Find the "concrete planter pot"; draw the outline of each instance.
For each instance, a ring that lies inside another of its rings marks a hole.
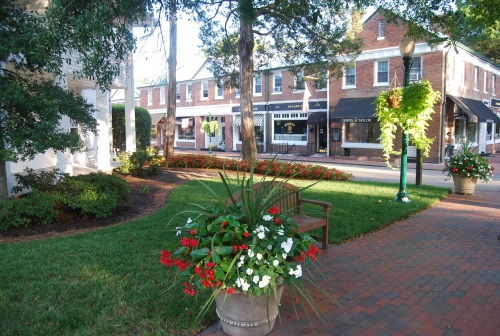
[[[470,194],[474,194],[477,179],[467,177],[461,174],[452,174],[453,181],[454,183],[455,193],[460,194],[464,194],[468,195]]]
[[[256,296],[249,296],[243,293],[238,292],[226,296],[225,291],[221,291],[216,297],[216,312],[220,319],[220,323],[223,331],[230,336],[261,336],[269,334],[272,330],[278,314],[278,307],[283,291],[283,283],[278,285],[275,296],[273,291],[268,298],[264,295]]]

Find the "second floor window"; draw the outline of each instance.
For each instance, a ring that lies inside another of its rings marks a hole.
[[[412,81],[417,81],[422,79],[421,58],[413,58],[412,61],[410,71],[410,75],[409,80]]]
[[[215,90],[216,94],[216,98],[223,98],[224,89],[223,84],[222,82],[219,82],[217,83],[216,84]]]
[[[492,75],[492,95],[496,95],[496,75]]]
[[[354,67],[350,68],[346,68],[345,73],[345,86],[356,86],[356,68]]]
[[[160,87],[160,104],[165,104],[165,87]]]
[[[176,87],[176,101],[180,101],[180,87],[178,84]]]
[[[379,34],[378,38],[381,39],[383,39],[385,36],[385,22],[382,20],[380,20],[379,23]]]
[[[487,90],[487,73],[486,71],[482,72],[484,73],[483,90],[486,94]]]
[[[191,101],[192,99],[192,84],[187,84],[186,87],[186,101]]]
[[[301,91],[305,90],[304,74],[302,73],[300,73],[295,76],[294,87],[294,91]]]
[[[202,99],[208,99],[208,82],[202,82],[201,88],[202,90],[201,95]]]
[[[376,77],[376,83],[379,84],[388,84],[389,82],[389,61],[377,61],[376,64],[376,70],[377,68]]]
[[[148,105],[152,105],[153,99],[153,91],[150,87],[147,92],[147,103]]]
[[[261,95],[262,93],[262,76],[259,74],[254,77],[254,93],[257,95]]]
[[[273,92],[276,93],[281,93],[282,91],[282,75],[281,73],[277,73],[275,74],[274,75],[274,85]]]

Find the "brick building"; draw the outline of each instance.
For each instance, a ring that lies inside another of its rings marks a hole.
[[[405,26],[386,23],[382,11],[377,11],[365,21],[361,34],[365,41],[363,51],[352,66],[346,69],[342,78],[329,78],[326,87],[320,87],[309,80],[306,84],[303,77],[294,75],[285,68],[274,68],[254,73],[254,119],[259,152],[311,155],[317,153],[354,159],[382,160],[382,147],[379,142],[380,128],[374,115],[375,109],[374,101],[379,92],[403,83],[402,58],[399,49],[399,44],[406,32]],[[500,143],[500,119],[497,115],[500,107],[500,100],[497,96],[500,72],[499,65],[476,52],[462,45],[450,47],[443,44],[432,47],[424,41],[417,41],[412,61],[410,81],[428,79],[441,96],[429,125],[428,136],[434,138],[429,157],[423,159],[427,162],[441,162],[444,156],[445,133],[452,132],[457,140],[467,136],[482,153],[496,152],[495,144]],[[176,148],[205,149],[209,143],[221,150],[236,151],[241,149],[239,98],[238,89],[218,89],[215,79],[205,64],[190,77],[179,79],[177,88],[176,135]],[[141,106],[146,108],[152,113],[166,113],[166,85],[141,87]],[[200,129],[201,122],[210,116],[220,121],[222,126],[222,133],[210,139]],[[309,85],[311,93],[308,112],[303,112],[302,107],[305,85]],[[416,156],[416,148],[410,145],[408,154],[410,158]],[[396,139],[396,146],[401,142]]]

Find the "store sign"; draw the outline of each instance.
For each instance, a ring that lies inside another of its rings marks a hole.
[[[295,123],[291,122],[288,122],[284,124],[284,128],[285,127],[288,134],[293,134],[293,128],[295,127]]]
[[[500,108],[500,99],[495,99],[491,98],[491,102],[490,106],[496,108]]]
[[[269,106],[269,110],[272,111],[293,111],[302,110],[302,103],[282,103],[278,104],[270,104]],[[327,101],[311,102],[310,100],[309,105],[309,110],[325,110],[327,107]]]
[[[253,111],[266,111],[266,107],[267,105],[263,104],[265,105],[253,105]],[[240,111],[240,105],[236,106],[233,106],[232,109],[232,113],[239,113]]]
[[[340,120],[340,122],[345,123],[368,123],[373,122],[372,119],[373,118],[344,118]]]

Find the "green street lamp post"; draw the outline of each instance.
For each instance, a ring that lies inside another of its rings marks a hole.
[[[209,129],[208,135],[209,137],[209,154],[212,154],[212,150],[211,141],[212,134]],[[212,120],[210,111],[209,114],[208,119],[209,124],[210,124]]]
[[[396,196],[395,202],[407,203],[411,202],[406,187],[407,163],[409,138],[406,132],[402,131],[402,140],[401,159],[400,182],[400,186],[399,191]],[[411,65],[411,61],[413,54],[415,46],[415,42],[410,38],[406,37],[401,42],[399,46],[400,51],[403,58],[404,78],[403,82],[403,86],[406,87],[409,83],[409,76]]]

